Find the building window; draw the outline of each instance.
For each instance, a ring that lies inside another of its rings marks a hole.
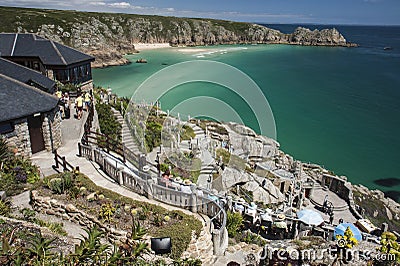
[[[0,134],[5,134],[13,132],[14,130],[13,124],[11,122],[5,123],[0,123]]]

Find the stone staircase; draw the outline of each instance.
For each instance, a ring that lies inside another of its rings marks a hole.
[[[113,115],[117,118],[117,120],[122,126],[121,135],[122,133],[122,142],[128,149],[136,154],[140,154],[140,152],[136,142],[135,141],[132,136],[129,128],[123,117],[120,112],[112,108]]]
[[[214,168],[215,163],[214,159],[210,156],[206,157],[208,158],[202,158],[202,165],[200,171],[200,176],[199,174],[197,185],[202,188],[209,188],[208,180],[213,173],[215,166]],[[203,140],[204,140],[206,136],[204,131],[203,130],[203,129],[196,125],[191,123],[187,124],[192,128],[196,136],[193,140],[193,143],[197,143],[197,140],[200,144],[202,139]]]

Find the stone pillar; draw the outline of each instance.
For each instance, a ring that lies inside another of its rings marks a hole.
[[[228,210],[232,210],[233,208],[232,198],[233,197],[229,196],[227,198],[227,208]]]
[[[145,190],[147,194],[147,198],[151,200],[153,199],[153,185],[154,181],[152,179],[148,179],[146,183],[146,185]]]
[[[90,155],[90,159],[91,161],[95,161],[95,158],[94,147],[91,146],[90,149],[91,150]]]
[[[101,154],[102,160],[101,170],[102,168],[103,172],[105,169],[106,155],[105,154]]]
[[[214,255],[218,256],[222,256],[224,252],[225,251],[221,250],[221,234],[219,230],[215,229],[212,232],[212,237],[213,245]]]
[[[193,193],[191,195],[190,200],[190,204],[191,210],[193,213],[197,213],[197,197],[195,191],[193,191]]]
[[[124,185],[123,178],[123,171],[124,167],[120,166],[119,168],[118,166],[118,181],[119,185]]]
[[[388,230],[388,224],[386,223],[382,223],[381,228],[382,233],[385,232],[389,231]]]

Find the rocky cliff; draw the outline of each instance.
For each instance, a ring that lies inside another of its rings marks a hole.
[[[137,52],[133,43],[169,43],[173,45],[184,45],[189,46],[204,45],[251,43],[309,45],[338,46],[355,46],[349,42],[335,29],[316,30],[312,31],[304,28],[298,28],[291,34],[284,34],[278,31],[256,24],[207,19],[199,19],[123,14],[68,11],[33,9],[6,7],[0,7],[0,32],[26,32],[35,33],[62,43],[66,44],[95,56],[97,60],[95,64],[97,67],[123,64],[128,62],[122,55]]]

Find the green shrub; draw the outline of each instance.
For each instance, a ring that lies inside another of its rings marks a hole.
[[[147,149],[149,152],[153,150],[153,148],[159,146],[161,143],[161,136],[162,126],[160,123],[153,121],[148,121],[146,124],[146,132],[145,137]]]
[[[398,242],[396,241],[397,239],[396,235],[391,232],[383,232],[381,236],[380,246],[378,250],[382,253],[387,254],[387,258],[390,258],[390,260],[386,262],[393,262],[400,263],[400,246]]]
[[[161,163],[160,166],[160,171],[163,173],[167,171],[168,169],[169,171],[169,165],[165,163]]]
[[[10,212],[11,212],[10,203],[11,202],[7,201],[0,200],[0,215],[5,216],[9,216]]]
[[[0,138],[0,162],[4,162],[5,163],[11,160],[14,156],[7,144],[6,140],[1,135]]]
[[[64,192],[64,183],[62,178],[54,178],[50,180],[49,181],[48,185],[51,190],[57,194],[63,194]]]
[[[24,220],[31,222],[34,222],[36,218],[35,219],[36,213],[34,210],[28,208],[24,208],[19,212],[21,212],[24,218]]]
[[[243,218],[241,214],[239,213],[228,211],[227,214],[227,220],[226,227],[228,232],[228,236],[234,238],[241,227],[242,227],[243,223]]]
[[[55,193],[58,194],[63,194],[68,191],[73,190],[71,189],[75,187],[74,184],[74,174],[70,172],[66,172],[54,175],[44,178],[44,182],[48,187],[50,189]],[[72,194],[74,194],[73,191]]]
[[[107,136],[118,143],[121,144],[121,133],[122,127],[114,115],[111,109],[111,106],[104,104],[99,103],[95,106],[98,114],[99,122],[100,129],[102,133],[103,134]]]
[[[51,231],[59,235],[66,236],[67,234],[63,227],[63,223],[50,222],[44,221],[40,219],[35,219],[35,223],[43,227],[46,227]]]
[[[187,125],[183,125],[180,131],[181,140],[187,140],[194,139],[196,135],[194,132],[194,131],[191,127]]]
[[[37,166],[32,164],[31,161],[22,157],[16,156],[8,149],[4,140],[0,140],[0,155],[3,159],[0,162],[0,190],[7,191],[8,196],[12,196],[23,192],[25,188],[31,188],[31,185],[37,182],[40,178],[39,172]]]
[[[253,244],[257,245],[261,247],[265,246],[267,244],[266,240],[259,235],[248,230],[244,232],[238,232],[235,236],[235,240],[238,242],[244,242],[248,244]]]

